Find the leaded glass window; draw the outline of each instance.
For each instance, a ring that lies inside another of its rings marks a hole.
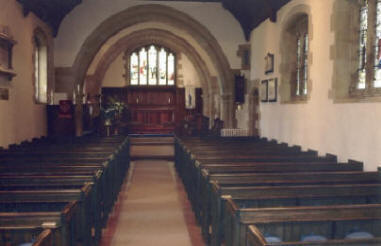
[[[47,98],[48,76],[47,70],[48,68],[48,51],[47,42],[45,36],[38,31],[34,37],[34,77],[35,101],[38,103],[47,103]]]
[[[147,58],[148,53],[147,53],[145,48],[142,48],[139,53],[139,84],[142,85],[147,85],[147,78],[148,78],[147,74],[148,68],[147,70],[148,61],[147,63],[148,57]]]
[[[360,23],[359,44],[359,61],[358,78],[359,76],[358,85],[358,89],[365,89],[366,81],[366,46],[367,42],[368,24],[368,3],[369,2],[365,1],[364,6],[361,8],[360,13]]]
[[[381,0],[378,0],[376,6],[376,27],[375,48],[375,60],[374,85],[372,85],[376,88],[381,88]]]
[[[136,52],[133,52],[130,59],[130,81],[131,85],[138,85],[139,79],[139,61],[138,56]]]
[[[141,85],[158,86],[156,85],[165,86],[171,86],[175,85],[176,77],[176,58],[175,54],[165,47],[161,47],[156,45],[150,45],[148,46],[142,47],[136,50],[130,54],[130,63],[129,70],[130,77],[129,79],[130,85]]]
[[[362,0],[362,5],[360,9],[359,30],[359,46],[358,65],[359,63],[358,72],[358,78],[356,86],[355,85],[356,90],[352,91],[353,95],[370,96],[380,95],[381,83],[381,0]]]
[[[308,25],[308,21],[306,15],[295,25],[294,29],[296,37],[295,42],[296,48],[296,52],[295,57],[296,55],[295,76],[296,76],[295,80],[295,84],[293,88],[292,94],[297,97],[303,97],[307,96],[308,92],[307,83],[308,85],[308,56],[309,48]]]
[[[309,39],[308,34],[305,34],[304,37],[304,41],[303,56],[304,54],[303,61],[303,94],[306,95],[307,95],[308,90],[307,90],[308,72],[308,63]]]

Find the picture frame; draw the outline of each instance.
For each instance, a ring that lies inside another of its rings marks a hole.
[[[267,96],[268,102],[276,102],[277,100],[277,78],[273,78],[268,80],[268,92]]]
[[[268,53],[265,58],[265,74],[268,74],[274,72],[274,54]]]
[[[260,96],[261,102],[267,102],[268,100],[268,80],[263,80],[262,82],[261,80],[260,91]]]

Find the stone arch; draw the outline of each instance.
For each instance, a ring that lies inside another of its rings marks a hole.
[[[233,84],[233,74],[228,61],[221,47],[215,37],[209,31],[206,27],[188,15],[171,7],[154,4],[142,5],[132,7],[125,10],[110,17],[99,25],[86,39],[82,45],[76,57],[71,70],[73,75],[74,89],[78,86],[82,88],[85,80],[87,71],[96,55],[101,48],[108,40],[119,32],[127,28],[135,25],[152,21],[165,24],[187,32],[196,40],[203,50],[210,58],[218,74],[219,79],[217,82],[219,86],[219,92],[222,98],[222,103],[221,118],[225,121],[225,125],[229,128],[232,124],[233,114],[233,102],[232,98]],[[77,135],[81,132],[81,123],[76,121]],[[210,95],[208,102],[211,102]]]
[[[233,75],[228,61],[221,47],[213,35],[203,25],[184,13],[170,7],[161,5],[152,4],[150,5],[141,5],[132,7],[110,17],[97,27],[87,38],[83,44],[73,64],[74,79],[75,83],[83,84],[87,70],[98,51],[107,40],[122,30],[137,24],[152,21],[163,23],[188,32],[201,46],[211,59],[219,75],[219,88],[221,94],[231,93],[232,87]]]
[[[306,16],[308,23],[307,29],[308,27],[309,44],[313,39],[313,33],[311,13],[310,6],[304,4],[300,4],[295,6],[285,13],[285,14],[281,20],[281,28],[280,45],[279,43],[281,60],[280,67],[280,75],[281,81],[279,89],[281,103],[291,103],[300,102],[305,103],[309,98],[311,94],[312,88],[312,83],[310,74],[312,62],[312,56],[311,49],[309,49],[308,58],[308,69],[309,69],[307,82],[308,92],[306,100],[296,100],[291,97],[291,82],[295,61],[292,60],[295,58],[296,61],[296,56],[294,57],[294,50],[292,41],[293,37],[289,30],[291,26],[297,22],[301,17]]]
[[[188,57],[198,73],[202,84],[203,93],[208,94],[215,83],[215,81],[211,79],[211,76],[204,61],[193,47],[185,40],[168,31],[157,29],[145,29],[143,30],[136,31],[120,39],[107,50],[98,63],[95,70],[94,78],[96,79],[90,82],[95,83],[89,87],[99,91],[104,77],[109,67],[116,58],[122,53],[129,53],[141,46],[149,44],[155,44],[167,47],[178,53],[182,52]],[[209,101],[205,102],[206,112],[209,112]]]

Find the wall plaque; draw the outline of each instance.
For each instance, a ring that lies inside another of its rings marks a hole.
[[[9,89],[7,88],[0,88],[0,100],[9,100]]]

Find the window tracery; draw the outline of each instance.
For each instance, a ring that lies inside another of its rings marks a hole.
[[[129,56],[129,85],[154,86],[171,86],[175,85],[176,75],[175,69],[176,63],[176,57],[174,53],[167,48],[155,45],[151,45],[142,47],[132,52]]]

